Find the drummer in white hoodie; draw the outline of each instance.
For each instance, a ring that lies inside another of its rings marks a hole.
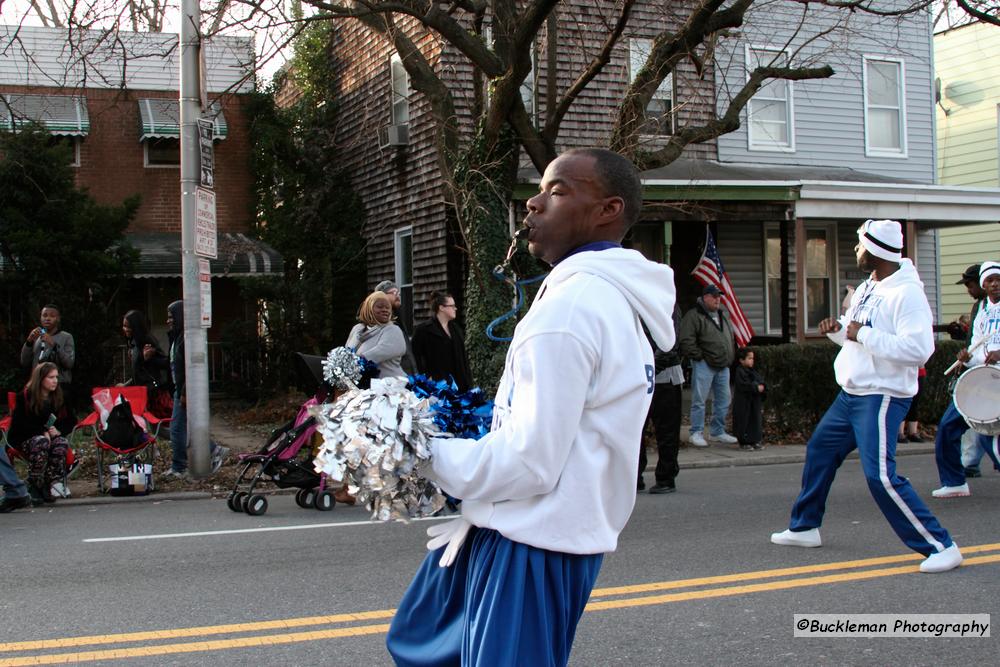
[[[942,572],[959,566],[963,559],[957,545],[921,500],[907,479],[896,474],[894,457],[897,431],[917,390],[917,371],[933,352],[932,316],[923,286],[911,261],[901,257],[903,238],[900,223],[890,220],[867,220],[858,230],[859,242],[855,249],[859,268],[872,274],[857,288],[841,321],[828,318],[820,323],[820,330],[843,347],[834,362],[835,376],[842,390],[822,419],[808,442],[800,494],[793,506],[789,530],[770,535],[772,543],[790,546],[821,547],[819,529],[824,515],[826,499],[840,464],[857,447],[869,489],[890,525],[906,545],[927,557],[920,565],[921,572]]]
[[[640,436],[654,386],[653,354],[641,328],[644,321],[660,349],[671,349],[675,338],[671,317],[675,297],[672,271],[619,244],[640,213],[642,197],[638,172],[629,160],[607,150],[585,149],[566,152],[547,166],[538,193],[527,202],[528,251],[553,266],[527,314],[516,327],[497,392],[492,431],[480,440],[438,439],[432,442],[434,476],[447,493],[463,499],[461,519],[432,528],[428,554],[397,610],[386,643],[398,665],[565,665],[574,635],[605,553],[613,551],[633,508]]]

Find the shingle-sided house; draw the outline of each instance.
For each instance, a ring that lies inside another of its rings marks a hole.
[[[145,311],[162,334],[166,305],[181,295],[179,101],[178,38],[177,34],[119,32],[111,36],[107,32],[21,26],[0,26],[0,130],[15,130],[30,121],[41,123],[55,141],[71,143],[76,181],[100,203],[115,204],[135,194],[142,198],[138,213],[126,236],[141,253],[137,270],[120,302],[121,309],[137,308]],[[214,127],[215,165],[219,258],[212,261],[213,325],[208,337],[215,342],[226,322],[245,319],[247,314],[234,277],[281,272],[281,258],[271,248],[247,236],[253,225],[252,175],[249,166],[250,134],[241,98],[253,89],[253,51],[251,38],[219,38],[208,43],[205,56],[207,102]]]
[[[905,222],[907,255],[917,263],[935,313],[939,305],[937,228],[1000,219],[1000,190],[935,185],[933,66],[929,17],[923,13],[898,20],[853,13],[842,27],[843,14],[797,3],[767,3],[766,10],[751,15],[738,38],[718,45],[714,66],[699,73],[686,63],[653,95],[643,142],[654,147],[674,130],[724,108],[757,64],[795,60],[833,65],[833,78],[797,82],[775,81],[762,88],[743,113],[740,129],[717,140],[690,146],[678,161],[644,173],[646,208],[627,242],[675,269],[681,306],[691,306],[699,291],[689,273],[699,259],[708,224],[738,296],[759,340],[804,340],[817,334],[818,321],[836,312],[845,286],[862,280],[854,262],[855,230],[864,219],[891,217]],[[394,276],[412,303],[422,304],[428,291],[446,286],[459,295],[462,282],[462,254],[444,202],[427,102],[410,90],[405,71],[388,43],[360,25],[341,23],[334,55],[343,77],[342,134],[353,183],[366,205],[370,284]],[[572,106],[563,125],[558,148],[607,144],[615,109],[654,36],[669,21],[653,2],[640,2],[607,67]],[[558,39],[548,40],[544,28],[534,47],[533,71],[521,93],[529,111],[545,114],[548,67],[554,63],[556,90],[569,85],[584,62],[580,51],[597,48],[608,32],[583,2],[560,4]],[[472,77],[464,58],[432,33],[424,33],[419,46],[452,91],[460,91],[458,114],[468,114],[474,95]],[[525,161],[510,212],[514,221],[537,186],[538,172]],[[549,57],[550,42],[558,52]]]

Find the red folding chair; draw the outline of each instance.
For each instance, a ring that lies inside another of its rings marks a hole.
[[[119,387],[95,387],[92,391],[92,396],[104,390],[109,391],[113,404],[121,396],[130,403],[134,415],[141,418],[144,422],[143,427],[156,438],[162,425],[169,423],[170,419],[166,418],[158,418],[147,410],[147,388],[143,386],[123,386]],[[74,428],[74,432],[87,427],[92,430],[92,435],[96,437],[97,433],[97,428],[100,418],[100,413],[96,409],[78,422]]]
[[[7,439],[7,434],[11,425],[13,413],[16,407],[16,392],[7,392],[8,415],[0,420],[0,444],[5,447],[8,457],[11,461],[20,460],[27,463],[27,460],[22,452],[14,447]],[[76,471],[80,464],[80,460],[77,456],[75,451],[71,447],[67,449],[66,462],[66,473],[62,481],[64,486],[68,485],[68,480]]]
[[[89,428],[93,429],[97,462],[99,491],[104,494],[108,490],[105,481],[105,454],[111,455],[116,463],[145,460],[151,464],[156,457],[155,435],[148,432],[150,428],[162,421],[147,412],[147,390],[145,386],[125,386],[121,387],[94,388],[94,395],[105,389],[108,390],[113,404],[117,404],[119,396],[129,403],[133,416],[146,432],[147,436],[144,441],[132,447],[118,447],[102,440],[99,426],[100,416],[97,409],[78,423],[76,429]],[[153,490],[151,484],[149,490]]]
[[[7,415],[0,419],[0,446],[9,447],[9,444],[7,438],[7,433],[11,427],[12,417],[16,404],[16,392],[7,392],[7,401],[8,411]]]

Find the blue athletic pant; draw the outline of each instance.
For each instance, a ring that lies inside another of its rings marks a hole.
[[[557,667],[567,664],[575,631],[603,561],[603,555],[576,555],[544,550],[511,541],[494,530],[473,527],[452,566],[443,569],[438,565],[444,546],[426,556],[397,609],[387,637],[387,647],[397,665],[406,667],[451,666]]]
[[[920,499],[907,479],[896,474],[894,458],[898,429],[908,409],[911,399],[892,398],[885,395],[854,396],[841,391],[818,425],[808,443],[800,493],[793,506],[790,525],[791,531],[802,531],[820,527],[823,518],[826,500],[837,470],[848,454],[857,447],[870,491],[888,521],[901,540],[914,551],[927,555],[944,550],[953,544],[950,536]]]
[[[969,428],[968,424],[955,407],[954,402],[950,402],[946,411],[940,420],[935,442],[935,454],[940,480],[943,486],[960,486],[966,482],[965,470],[961,460],[961,439],[963,435]],[[977,433],[977,441],[979,446],[992,460],[996,468],[1000,470],[1000,454],[997,450],[997,438],[983,435]]]

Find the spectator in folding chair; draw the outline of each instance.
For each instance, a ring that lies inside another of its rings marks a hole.
[[[122,330],[126,340],[130,364],[125,370],[126,380],[125,384],[132,386],[145,386],[147,390],[147,411],[160,420],[169,420],[172,414],[173,404],[170,386],[170,368],[169,361],[155,336],[150,333],[148,323],[144,313],[137,310],[130,310],[123,317]]]
[[[17,395],[8,438],[12,446],[25,456],[28,462],[28,490],[33,503],[52,503],[55,499],[50,490],[52,482],[65,479],[69,445],[64,434],[71,433],[75,420],[64,400],[59,381],[59,370],[55,363],[43,362],[35,367],[24,390]]]
[[[168,355],[172,381],[174,389],[172,418],[170,424],[170,436],[172,451],[172,465],[170,470],[164,473],[163,477],[167,479],[186,479],[188,463],[186,416],[183,300],[178,300],[169,304],[167,314],[168,337],[170,342]],[[216,472],[222,465],[229,449],[212,442],[211,447],[212,474]]]

